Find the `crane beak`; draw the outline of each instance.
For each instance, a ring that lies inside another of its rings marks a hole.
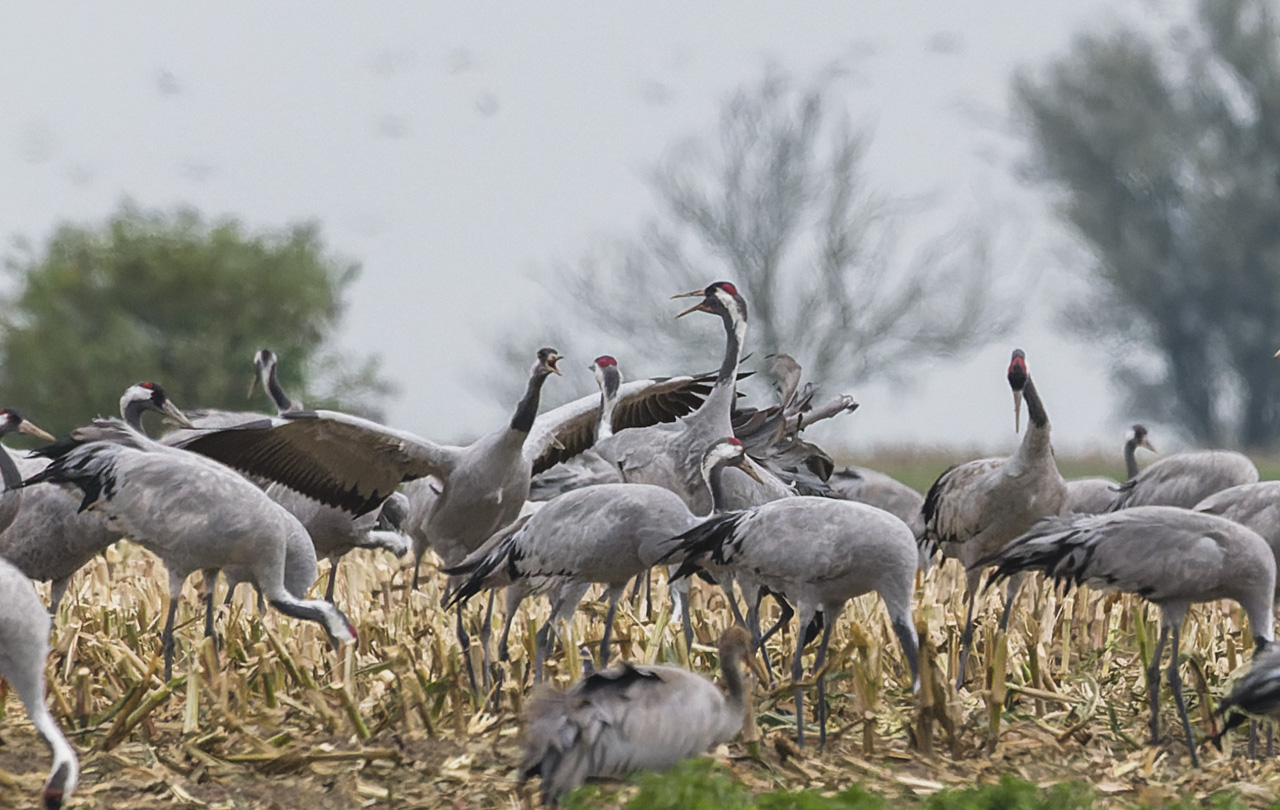
[[[1159,453],[1156,449],[1145,437],[1138,445],[1154,453]]]
[[[1023,395],[1022,390],[1014,390],[1013,392],[1015,407],[1015,433],[1020,432],[1020,414],[1022,405]]]
[[[748,456],[744,454],[736,465],[741,470],[757,482],[763,484],[765,483],[759,473],[755,463]]]
[[[188,428],[194,428],[196,427],[182,411],[170,401],[166,400],[162,408],[163,413],[181,427]]]
[[[679,298],[700,297],[704,297],[704,301],[702,301],[692,307],[681,312],[674,317],[678,319],[692,312],[699,311],[710,311],[705,302],[705,292],[700,290],[690,292],[671,296],[671,301]]]
[[[559,376],[562,376],[562,372],[558,369],[557,364],[562,358],[562,355],[554,354],[547,358],[546,364],[552,372]]]
[[[29,421],[24,419],[19,425],[17,429],[20,432],[26,433],[51,442],[56,440],[56,437],[43,430]]]

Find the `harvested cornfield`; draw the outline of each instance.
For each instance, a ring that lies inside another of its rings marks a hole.
[[[257,615],[248,589],[218,615],[223,647],[202,639],[198,594],[189,584],[179,611],[179,647],[174,682],[161,683],[158,635],[165,608],[164,572],[146,551],[121,543],[78,575],[56,624],[48,671],[52,706],[83,758],[74,807],[535,807],[534,789],[515,782],[520,704],[526,693],[534,623],[545,619],[546,605],[531,599],[516,633],[496,712],[479,707],[469,691],[450,616],[439,610],[442,577],[429,577],[419,593],[408,593],[409,571],[388,557],[367,555],[342,567],[337,598],[359,630],[359,644],[334,652],[317,626],[275,614]],[[981,629],[974,651],[988,683],[956,693],[948,678],[962,604],[960,571],[950,564],[923,577],[916,614],[923,635],[925,689],[912,696],[900,652],[877,599],[857,599],[837,625],[826,670],[831,706],[828,750],[795,749],[791,683],[757,689],[754,725],[742,741],[714,753],[740,778],[761,792],[781,787],[837,790],[857,781],[884,795],[926,793],[1012,773],[1039,784],[1082,778],[1127,804],[1234,788],[1248,801],[1268,802],[1280,792],[1280,781],[1270,761],[1249,762],[1241,753],[1242,738],[1229,739],[1224,755],[1204,745],[1205,770],[1192,771],[1168,696],[1162,745],[1145,746],[1147,717],[1144,666],[1155,639],[1155,614],[1135,599],[1080,591],[1063,596],[1034,583],[1025,587],[1008,636],[1007,675],[992,682],[990,663],[1004,653]],[[1210,710],[1226,679],[1250,654],[1250,638],[1234,605],[1196,607],[1185,628],[1183,646],[1191,712],[1201,734],[1212,726]],[[35,807],[49,757],[14,697],[7,698],[0,756],[0,806]],[[687,661],[682,639],[656,581],[654,613],[624,603],[615,635],[621,657],[646,661]],[[714,643],[729,616],[723,597],[709,585],[695,585],[692,601],[697,640],[688,663],[701,672],[715,671]],[[605,605],[588,601],[572,626],[576,641],[550,663],[553,676],[566,683],[583,670],[577,645],[599,642]],[[788,673],[794,629],[773,638],[768,649],[775,672]],[[992,594],[984,616],[993,623],[999,603]],[[479,605],[473,605],[471,632],[478,638]]]

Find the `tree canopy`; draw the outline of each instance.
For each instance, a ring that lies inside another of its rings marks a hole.
[[[649,178],[659,210],[632,234],[601,240],[579,261],[554,267],[549,285],[557,297],[557,320],[541,331],[572,352],[591,337],[590,357],[605,348],[616,354],[628,374],[701,372],[716,365],[721,337],[712,329],[696,337],[672,326],[671,294],[701,288],[718,279],[733,281],[749,303],[751,330],[747,348],[758,355],[785,351],[798,359],[813,379],[836,386],[895,374],[922,356],[955,356],[1004,332],[1017,308],[1004,306],[991,284],[990,234],[975,226],[959,227],[906,251],[899,237],[912,215],[912,204],[876,191],[863,174],[869,135],[853,125],[839,95],[836,72],[825,73],[804,87],[773,67],[759,81],[740,87],[724,101],[715,130],[672,146]]]
[[[1272,358],[1280,343],[1280,24],[1275,5],[1264,0],[1201,0],[1192,24],[1174,29],[1163,40],[1128,29],[1078,37],[1068,54],[1041,69],[1021,72],[1013,87],[1017,108],[1030,136],[1029,176],[1055,189],[1059,211],[1089,253],[1078,270],[1093,282],[1092,293],[1067,309],[1068,322],[1091,340],[1106,339],[1115,350],[1114,376],[1127,394],[1128,419],[1160,418],[1178,425],[1196,440],[1209,445],[1233,439],[1250,446],[1272,445],[1280,436],[1276,397],[1280,366]]]
[[[141,379],[158,381],[180,407],[270,410],[267,400],[246,401],[254,351],[265,346],[281,356],[279,371],[284,387],[309,405],[321,405],[316,399],[369,413],[372,397],[387,394],[391,387],[378,376],[376,358],[348,359],[328,349],[326,342],[342,316],[344,291],[357,277],[359,266],[328,254],[315,224],[305,224],[270,233],[252,233],[234,219],[210,223],[192,210],[144,211],[127,204],[100,226],[62,225],[41,252],[8,257],[11,289],[0,312],[0,375],[6,400],[49,431],[62,433],[98,414],[113,415],[123,389]]]

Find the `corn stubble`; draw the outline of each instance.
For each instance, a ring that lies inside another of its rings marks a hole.
[[[84,758],[77,807],[108,807],[148,800],[171,806],[264,806],[535,807],[534,788],[517,784],[518,720],[532,670],[534,630],[546,619],[545,601],[529,600],[512,633],[511,660],[489,695],[472,696],[450,616],[439,609],[443,578],[429,576],[419,593],[408,592],[409,572],[385,555],[352,555],[343,567],[336,599],[359,629],[360,643],[334,652],[318,628],[274,614],[258,615],[248,588],[218,613],[219,641],[205,640],[197,592],[189,585],[180,608],[175,680],[162,684],[158,635],[165,612],[166,584],[152,557],[123,543],[79,574],[57,620],[48,668],[50,704]],[[750,737],[713,754],[753,790],[842,790],[855,781],[882,795],[923,794],[1012,774],[1040,785],[1084,778],[1099,787],[1099,802],[1155,802],[1231,788],[1262,805],[1280,795],[1280,777],[1272,760],[1249,761],[1240,755],[1202,747],[1206,769],[1192,772],[1180,733],[1148,747],[1144,667],[1154,646],[1158,618],[1138,598],[1082,590],[1053,593],[1038,579],[1025,583],[1006,637],[994,637],[999,596],[988,594],[975,646],[981,665],[960,693],[952,682],[963,588],[961,572],[950,563],[923,578],[915,608],[921,644],[921,692],[912,695],[905,664],[879,600],[867,596],[853,602],[836,625],[827,667],[830,733],[827,750],[795,749],[791,683],[758,684]],[[691,598],[696,640],[690,651],[662,599],[650,619],[623,600],[615,633],[618,656],[635,660],[685,662],[703,673],[716,670],[715,641],[732,618],[720,592],[696,582]],[[1184,629],[1184,674],[1199,735],[1210,732],[1212,704],[1232,670],[1247,662],[1253,645],[1240,612],[1224,603],[1194,607]],[[9,717],[0,729],[0,788],[35,802],[47,756],[13,696],[0,702]],[[594,652],[602,633],[601,612],[585,602],[548,667],[549,676],[566,685],[583,672],[580,643]],[[796,630],[791,628],[771,639],[767,650],[776,672],[787,673]],[[480,603],[469,612],[470,632],[479,639]]]

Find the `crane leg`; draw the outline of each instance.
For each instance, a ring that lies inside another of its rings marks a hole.
[[[1006,599],[999,626],[999,630],[1003,632],[1007,632],[1008,624],[1010,617],[1012,608],[1018,594],[1023,577],[1022,573],[1018,573],[1008,578],[1006,593]]]
[[[499,661],[509,661],[509,634],[515,616],[521,603],[527,595],[527,591],[516,583],[506,588],[506,614],[502,634],[499,645]]]
[[[1171,637],[1171,660],[1168,672],[1168,679],[1174,698],[1186,739],[1193,768],[1201,768],[1194,738],[1183,698],[1178,656],[1180,635],[1180,625],[1175,625],[1172,630]]]
[[[908,664],[913,684],[913,691],[918,691],[920,684],[918,664],[918,638],[914,627],[911,622],[909,608],[904,615],[892,618],[891,623],[894,631],[898,638]]]
[[[492,618],[496,596],[496,590],[490,589],[488,602],[480,632],[480,642],[482,649],[482,670],[483,688],[487,695],[492,685],[491,673],[490,642],[491,638]]]
[[[600,670],[605,669],[608,665],[613,625],[619,601],[625,588],[626,583],[620,586],[611,586],[606,592],[609,602],[609,607],[605,623],[600,652]]]
[[[791,672],[793,683],[795,683],[795,704],[797,727],[797,745],[803,747],[804,743],[804,732],[803,691],[800,683],[803,677],[802,659],[804,646],[802,640],[797,636],[796,648],[794,653]],[[813,610],[803,606],[800,612],[802,626],[806,621],[811,621],[813,617]]]
[[[64,596],[69,586],[71,579],[70,575],[53,581],[51,587],[51,599],[49,611],[51,616],[56,617],[60,603]]]
[[[827,711],[825,688],[825,677],[821,670],[824,664],[834,622],[827,622],[825,624],[816,659],[814,665],[814,671],[817,688],[817,710],[819,725],[819,750],[825,749],[826,733]]]
[[[331,566],[326,589],[324,599],[332,604],[334,595],[338,565],[337,560],[330,558]]]
[[[957,690],[963,686],[967,661],[972,643],[975,628],[974,615],[974,606],[976,598],[976,588],[968,588],[968,600],[965,625],[960,638],[960,650],[958,660],[956,686]]]
[[[754,648],[761,653],[771,685],[775,678],[767,651],[764,646],[765,642],[790,620],[794,614],[794,610],[786,600],[774,594],[775,599],[780,606],[781,614],[777,622],[766,632],[762,634],[759,631],[759,620],[758,615],[760,603],[764,597],[760,596],[755,604],[749,607],[748,612],[751,617],[750,623],[744,626],[748,626],[753,634]],[[798,638],[796,643],[801,643]]]
[[[644,578],[645,604],[646,603],[645,615],[646,621],[651,621],[653,612],[652,587],[652,580],[651,569],[647,569],[641,574]]]
[[[554,620],[550,618],[537,633],[535,637],[535,683],[541,683],[543,679],[543,666],[547,656],[554,632],[553,626]]]
[[[470,637],[466,632],[463,625],[463,603],[457,604],[456,617],[456,632],[462,654],[463,661],[467,672],[471,689],[473,694],[479,694],[476,677],[470,654]]]
[[[1169,634],[1169,629],[1167,625],[1162,628],[1147,671],[1147,681],[1151,711],[1150,730],[1151,734],[1150,744],[1155,745],[1159,743],[1159,703],[1160,663],[1164,646]]]
[[[1267,723],[1266,746],[1266,754],[1268,758],[1274,757],[1275,753],[1274,746],[1274,722],[1269,720]]]
[[[174,654],[174,646],[173,632],[177,605],[178,595],[171,593],[166,623],[162,633],[162,643],[166,682],[172,679],[172,666]]]
[[[1258,720],[1250,718],[1247,752],[1249,760],[1256,760],[1258,733]]]

